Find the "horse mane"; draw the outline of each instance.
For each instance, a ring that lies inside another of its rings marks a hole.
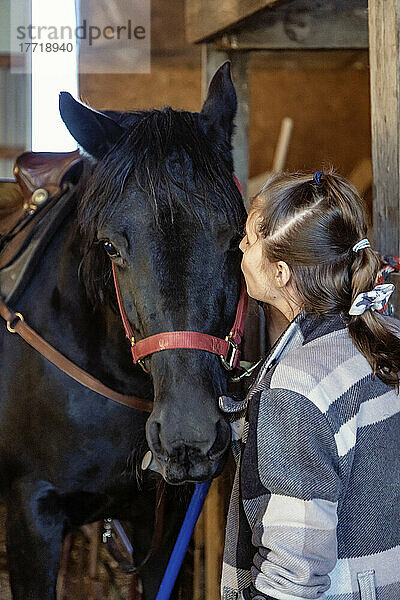
[[[226,141],[217,145],[205,135],[198,122],[198,113],[174,110],[169,106],[161,110],[139,111],[120,114],[116,120],[126,129],[119,140],[101,160],[95,164],[85,161],[83,191],[78,210],[78,223],[83,239],[83,258],[80,271],[89,296],[94,305],[114,298],[112,287],[107,284],[111,281],[110,261],[99,244],[96,236],[98,228],[107,222],[123,201],[124,191],[128,178],[133,181],[148,199],[157,225],[161,228],[173,222],[176,214],[185,212],[190,219],[196,219],[201,227],[206,227],[201,215],[215,216],[216,212],[222,212],[238,236],[242,233],[245,213],[242,199],[232,176],[233,169],[231,147]],[[114,119],[118,113],[112,113]]]

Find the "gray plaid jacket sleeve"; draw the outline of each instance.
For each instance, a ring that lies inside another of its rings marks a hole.
[[[257,549],[251,570],[253,585],[256,590],[279,600],[291,600],[298,597],[305,599],[323,598],[330,585],[329,572],[334,568],[337,558],[337,546],[336,533],[338,501],[342,487],[338,466],[339,462],[334,435],[325,416],[313,402],[301,394],[290,390],[275,388],[263,390],[250,408],[249,429],[241,463],[241,484],[243,504],[252,533],[252,544]]]

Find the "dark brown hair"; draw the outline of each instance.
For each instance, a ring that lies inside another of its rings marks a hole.
[[[366,310],[363,314],[352,316],[348,312],[353,301],[359,293],[372,290],[380,264],[379,255],[371,247],[354,252],[351,247],[368,234],[364,204],[354,187],[342,177],[331,171],[321,175],[319,184],[315,181],[312,174],[280,174],[271,176],[253,200],[251,209],[260,213],[259,234],[263,239],[263,254],[265,259],[271,262],[282,260],[289,265],[302,307],[307,313],[330,317],[339,313],[345,321],[354,344],[371,365],[372,370],[383,382],[396,388],[398,393],[400,364],[400,339],[392,332],[382,316],[371,310]]]

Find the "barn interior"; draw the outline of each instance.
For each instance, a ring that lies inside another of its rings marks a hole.
[[[369,236],[383,254],[397,255],[399,247],[398,218],[398,115],[391,112],[384,125],[384,117],[371,110],[371,103],[386,94],[398,97],[398,70],[398,39],[392,55],[392,42],[382,40],[381,21],[389,22],[397,9],[394,0],[357,0],[350,2],[343,0],[151,0],[151,70],[147,73],[123,72],[101,72],[102,50],[99,43],[97,59],[100,72],[77,71],[78,98],[96,110],[125,111],[170,106],[177,110],[199,111],[212,75],[225,60],[231,60],[233,81],[238,91],[239,108],[234,142],[236,173],[241,181],[247,206],[270,172],[275,170],[304,171],[334,169],[350,179],[365,199],[369,221]],[[102,546],[102,523],[74,534],[66,545],[58,599],[101,598],[128,600],[137,597],[131,575],[121,572]],[[13,73],[8,35],[12,0],[0,0],[0,178],[12,178],[15,159],[23,152],[32,148],[32,126],[38,106],[32,103],[31,74]],[[213,482],[191,544],[184,589],[179,597],[196,600],[216,600],[220,597],[219,586],[223,545],[223,535],[231,476],[229,469]],[[264,315],[254,302],[251,306],[245,344],[247,361],[255,361],[266,348]],[[4,509],[0,531],[0,598],[10,599],[4,535]],[[80,0],[80,6],[87,9],[93,21],[100,16],[89,0]],[[395,182],[386,189],[384,169],[392,175],[396,170]],[[379,61],[386,62],[386,73],[378,75],[376,69]],[[110,15],[119,3],[115,0],[106,4]],[[384,222],[386,229],[377,231],[377,222]],[[384,167],[379,160],[389,155]],[[389,140],[391,127],[396,134]]]

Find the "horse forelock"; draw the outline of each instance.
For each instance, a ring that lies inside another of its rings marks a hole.
[[[200,128],[197,114],[165,107],[161,110],[143,111],[125,114],[119,120],[126,128],[125,132],[109,152],[93,167],[85,183],[79,209],[78,223],[83,235],[83,248],[85,259],[83,263],[84,277],[90,296],[98,297],[102,301],[102,286],[106,287],[110,276],[109,262],[101,248],[97,249],[97,230],[110,219],[126,199],[128,182],[139,190],[148,201],[148,207],[156,223],[174,221],[174,215],[186,213],[188,220],[197,222],[202,228],[212,223],[217,211],[236,233],[241,233],[245,214],[242,200],[232,176],[232,163],[231,148],[216,148]]]

